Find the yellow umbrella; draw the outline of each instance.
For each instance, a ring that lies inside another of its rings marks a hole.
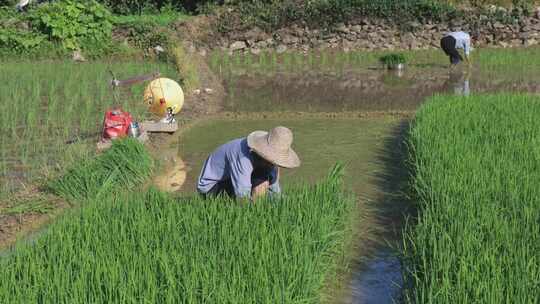
[[[182,89],[178,83],[173,80],[166,78],[159,78],[150,82],[144,92],[144,101],[149,107],[149,111],[160,116],[165,116],[168,108],[171,108],[174,115],[181,111],[184,101],[184,95]]]

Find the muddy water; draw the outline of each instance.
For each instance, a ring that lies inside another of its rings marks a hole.
[[[283,170],[282,183],[286,184],[292,181],[302,181],[313,182],[324,176],[335,162],[342,161],[346,165],[347,175],[347,184],[360,195],[365,194],[370,175],[378,170],[378,166],[373,160],[377,150],[382,148],[384,138],[398,121],[394,118],[370,119],[355,120],[351,119],[328,119],[306,118],[297,120],[289,119],[237,120],[219,119],[203,122],[183,134],[180,140],[180,152],[186,164],[190,168],[184,188],[187,192],[195,190],[195,183],[203,163],[206,158],[215,148],[226,140],[245,136],[254,130],[267,130],[278,125],[283,125],[292,129],[294,134],[294,148],[301,157],[302,166],[293,170]]]
[[[471,93],[500,92],[504,91],[540,93],[540,83],[535,79],[504,78],[505,75],[492,75],[484,73],[466,73],[462,71],[449,72],[441,69],[413,69],[401,72],[389,72],[374,70],[340,72],[309,72],[302,74],[281,73],[269,78],[246,73],[226,75],[227,98],[225,105],[225,110],[250,112],[265,111],[308,111],[313,112],[415,110],[427,97],[437,93],[446,93],[467,95]]]

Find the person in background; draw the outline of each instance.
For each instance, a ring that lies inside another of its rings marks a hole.
[[[291,147],[293,140],[292,131],[285,127],[279,126],[269,131],[254,131],[246,137],[232,140],[217,148],[206,160],[198,180],[197,190],[204,197],[226,194],[233,198],[245,198],[253,201],[257,198],[266,194],[273,195],[281,193],[279,182],[279,168],[294,168],[300,166],[300,159]]]
[[[470,67],[471,63],[470,58],[470,53],[472,50],[471,40],[471,36],[467,33],[462,31],[456,32],[451,32],[447,34],[442,38],[440,43],[441,47],[445,54],[449,56],[451,65],[449,66],[452,68],[463,60],[463,58],[458,51],[458,49],[462,49],[464,53],[465,60]]]

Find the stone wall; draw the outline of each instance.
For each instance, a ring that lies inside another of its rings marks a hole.
[[[431,23],[421,24],[417,22],[409,22],[405,24],[391,24],[385,20],[363,19],[356,19],[347,24],[339,24],[331,29],[311,29],[295,25],[287,28],[283,28],[272,33],[267,33],[257,28],[253,28],[247,31],[230,33],[215,42],[214,48],[220,48],[231,53],[236,52],[257,54],[264,50],[272,49],[280,53],[288,50],[307,51],[313,49],[340,49],[345,51],[356,50],[368,50],[421,49],[438,48],[444,32],[461,30],[469,32],[473,30],[480,34],[475,46],[513,47],[540,44],[540,7],[531,15],[517,18],[513,17],[513,22],[502,22],[486,15],[479,14],[467,19],[441,23]]]

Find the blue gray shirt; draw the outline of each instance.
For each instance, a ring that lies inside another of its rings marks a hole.
[[[222,145],[209,156],[202,169],[198,182],[197,188],[200,193],[206,193],[212,189],[218,182],[230,179],[234,188],[236,197],[245,197],[250,198],[251,194],[252,186],[251,176],[254,170],[252,159],[252,154],[245,138],[239,138]],[[276,194],[281,192],[279,184],[277,168],[274,166],[270,173],[270,185],[269,190],[270,194]]]
[[[456,41],[456,49],[463,49],[466,56],[469,56],[471,49],[472,51],[471,44],[471,39],[469,34],[465,32],[461,31],[457,32],[451,32],[445,35],[448,36],[452,36]]]

